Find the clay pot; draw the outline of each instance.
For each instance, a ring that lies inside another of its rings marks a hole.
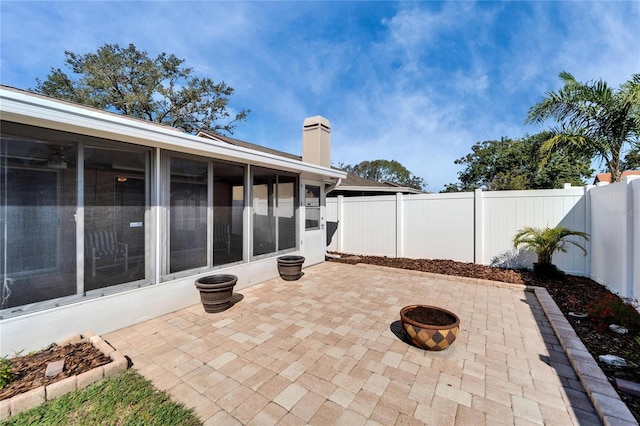
[[[420,348],[433,351],[440,351],[449,347],[455,340],[458,334],[460,321],[459,317],[455,314],[442,308],[426,305],[411,305],[403,308],[400,312],[402,326],[412,343]]]
[[[219,274],[200,278],[195,281],[195,286],[200,292],[201,301],[203,305],[205,312],[210,313],[222,312],[233,305],[232,297],[233,295],[233,290],[238,278],[232,275]]]
[[[278,266],[278,271],[282,279],[286,281],[293,281],[297,280],[303,276],[302,268],[305,258],[301,256],[288,255],[290,256],[281,256],[277,258]]]

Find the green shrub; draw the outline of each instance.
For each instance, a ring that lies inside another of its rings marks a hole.
[[[11,383],[13,378],[12,367],[12,363],[10,359],[6,357],[0,357],[0,389],[2,389]]]
[[[611,293],[604,293],[600,298],[591,304],[588,310],[591,320],[598,331],[605,332],[610,324],[615,324],[620,325],[626,328],[632,333],[640,331],[640,315],[633,306],[627,304],[619,297]]]

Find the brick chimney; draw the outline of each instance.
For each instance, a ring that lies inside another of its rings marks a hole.
[[[331,164],[331,133],[329,121],[325,118],[321,116],[313,116],[305,119],[303,124],[302,141],[302,161],[330,168]]]

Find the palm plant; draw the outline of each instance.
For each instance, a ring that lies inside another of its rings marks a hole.
[[[632,78],[615,90],[608,86],[606,82],[599,80],[594,82],[580,83],[569,73],[563,71],[559,75],[565,86],[556,92],[548,92],[543,100],[530,108],[526,122],[542,124],[549,119],[554,119],[560,126],[552,130],[554,135],[541,146],[541,153],[548,157],[551,152],[560,149],[580,154],[586,153],[601,159],[605,162],[614,182],[621,181],[621,157],[625,152],[640,148],[640,74],[634,74]]]
[[[539,228],[526,226],[516,233],[513,239],[513,243],[515,248],[522,246],[526,249],[534,252],[538,258],[538,265],[543,265],[543,269],[547,266],[552,265],[552,257],[554,253],[558,251],[566,253],[569,245],[572,245],[582,250],[585,256],[587,253],[586,249],[578,242],[567,238],[573,236],[584,238],[587,242],[589,239],[589,234],[579,231],[575,231],[564,227],[546,228]]]

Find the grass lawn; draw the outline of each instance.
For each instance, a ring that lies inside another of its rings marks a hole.
[[[183,405],[172,401],[167,393],[159,391],[146,379],[133,370],[128,370],[116,376],[90,386],[85,389],[74,392],[8,419],[3,425],[123,425],[203,425],[192,409],[188,409]]]

